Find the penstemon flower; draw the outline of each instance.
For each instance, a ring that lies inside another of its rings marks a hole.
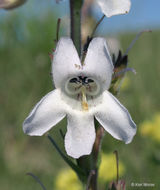
[[[79,158],[81,156],[90,154],[95,140],[95,136],[94,117],[103,126],[105,130],[118,140],[122,140],[126,143],[130,143],[136,132],[136,126],[126,108],[120,104],[120,102],[108,91],[111,81],[113,70],[113,66],[111,58],[109,54],[105,39],[101,38],[94,38],[90,43],[85,59],[82,64],[79,58],[78,54],[70,38],[61,38],[58,43],[54,55],[52,66],[53,79],[56,89],[52,91],[40,100],[23,123],[23,129],[26,134],[33,136],[40,136],[49,130],[59,122],[66,116],[68,121],[67,130],[65,137],[65,147],[67,154],[75,158]]]
[[[96,1],[100,7],[103,13],[108,17],[109,17],[120,14],[125,14],[129,12],[131,5],[131,4],[130,0],[96,0]]]

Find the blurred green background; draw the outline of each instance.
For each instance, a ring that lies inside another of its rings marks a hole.
[[[47,93],[53,89],[52,79],[50,74],[51,68],[51,63],[49,54],[54,46],[57,16],[50,11],[42,17],[34,17],[28,18],[22,21],[16,11],[11,11],[6,18],[0,20],[0,189],[7,190],[22,190],[40,189],[39,185],[30,177],[25,175],[28,172],[32,172],[41,179],[48,189],[57,189],[54,186],[57,173],[66,165],[45,136],[41,137],[30,137],[25,135],[22,130],[22,125],[23,121],[30,111],[33,106]],[[160,140],[154,140],[151,133],[146,135],[140,132],[141,125],[147,120],[151,123],[155,115],[159,112],[160,104],[160,90],[159,86],[160,76],[160,66],[159,62],[160,58],[160,31],[155,30],[150,33],[144,34],[136,43],[129,54],[129,66],[136,70],[138,74],[127,73],[127,84],[118,95],[118,99],[127,107],[138,127],[137,134],[131,144],[127,145],[114,139],[108,134],[105,135],[102,147],[106,154],[112,153],[115,149],[119,151],[119,156],[125,167],[125,172],[123,176],[127,184],[127,189],[137,189],[130,186],[131,182],[144,183],[150,183],[155,184],[155,187],[150,189],[160,190]],[[121,34],[116,36],[120,42],[123,52],[125,51],[136,34],[131,32]],[[63,121],[60,125],[51,130],[51,133],[62,149],[64,149],[59,130],[62,127],[65,132],[65,127],[66,121]],[[157,134],[159,131],[160,123],[156,124]],[[61,33],[64,34],[63,27]]]

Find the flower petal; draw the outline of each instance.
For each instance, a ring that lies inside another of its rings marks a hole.
[[[79,158],[79,157],[84,155],[88,155],[91,153],[93,144],[94,144],[95,138],[94,118],[94,117],[87,112],[73,111],[74,112],[69,114],[71,115],[68,115],[68,121],[67,132],[65,138],[65,146],[67,154],[74,158]]]
[[[99,105],[99,107],[95,114],[95,116],[99,123],[104,127],[106,131],[112,135],[116,139],[125,141],[126,144],[130,143],[132,140],[132,139],[136,132],[136,125],[133,121],[129,113],[125,107],[121,105],[119,101],[110,93],[107,91],[106,90],[103,94],[103,101],[101,105]]]
[[[58,88],[62,87],[66,80],[71,76],[77,76],[81,69],[81,63],[76,49],[71,39],[67,37],[64,37],[60,39],[57,45],[55,52],[53,56],[52,70],[54,83],[56,87],[57,88]]]
[[[84,66],[83,68],[84,72],[87,75],[97,79],[100,83],[101,84],[103,89],[108,89],[110,84],[113,71],[113,65],[108,49],[106,42],[106,39],[104,38],[96,37],[98,38],[94,38],[90,43],[85,60]]]
[[[66,114],[65,113],[63,107],[64,106],[62,101],[60,99],[60,94],[59,90],[54,90],[49,93],[38,102],[29,115],[25,120],[23,124],[23,128],[24,132],[25,133],[31,136],[40,136],[42,135],[49,130],[61,120],[65,117]]]
[[[107,17],[112,17],[110,16],[121,14],[125,14],[129,12],[131,5],[131,4],[130,0],[97,0],[97,2],[100,7],[102,11]]]

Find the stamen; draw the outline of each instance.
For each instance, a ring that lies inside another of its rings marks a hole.
[[[88,111],[88,105],[86,97],[86,91],[85,93],[86,90],[84,86],[81,87],[82,99],[82,103],[81,101],[82,108],[84,111]]]

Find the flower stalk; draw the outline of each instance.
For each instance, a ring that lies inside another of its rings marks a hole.
[[[83,2],[83,0],[74,1],[76,0],[70,0],[70,35],[73,42],[78,52],[79,56],[81,55],[81,9]]]
[[[102,138],[102,128],[98,128],[96,134],[96,138],[93,149],[91,155],[87,156],[83,156],[78,159],[77,160],[77,165],[85,171],[88,177],[88,179],[84,181],[83,182],[86,187],[86,189],[91,190],[97,190],[97,184],[98,170],[97,163],[98,159],[98,155]],[[70,17],[71,23],[70,28],[71,34],[71,38],[78,52],[79,56],[81,56],[81,9],[83,1],[81,0],[78,1],[70,0]],[[82,107],[86,110],[88,110],[88,106],[86,100],[85,93],[84,95],[84,91],[82,88]]]
[[[81,168],[87,173],[88,179],[85,181],[83,181],[84,184],[88,190],[97,190],[97,185],[98,169],[97,165],[98,157],[99,152],[102,138],[103,134],[102,136],[103,131],[102,128],[98,128],[96,132],[96,138],[93,149],[91,155],[87,156],[83,156],[78,159],[77,160],[77,165]],[[81,56],[81,9],[83,1],[81,0],[78,1],[70,0],[70,17],[71,23],[70,27],[71,34],[71,38],[78,52],[79,56]],[[88,110],[88,106],[87,104],[85,95],[83,89],[82,90],[82,107],[86,110]]]

